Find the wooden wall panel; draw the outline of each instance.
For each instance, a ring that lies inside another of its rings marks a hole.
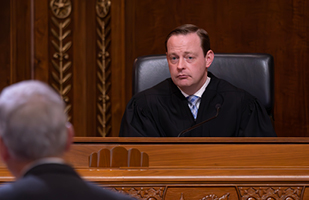
[[[111,30],[112,28],[111,36],[111,40],[112,45],[111,52],[112,64],[112,68],[111,83],[113,88],[111,93],[112,105],[111,109],[112,117],[112,136],[118,136],[120,128],[121,119],[125,109],[126,104],[126,100],[125,96],[127,89],[125,79],[126,75],[125,60],[125,33],[126,35],[125,28],[125,4],[126,0],[113,0],[111,8]]]
[[[33,52],[34,54],[33,33],[30,27],[33,27],[33,16],[32,14],[34,9],[33,5],[33,1],[29,0],[22,1],[14,0],[10,0],[10,14],[11,12],[10,20],[11,24],[10,31],[11,58],[10,73],[10,84],[27,79],[33,78]]]
[[[0,37],[0,47],[1,51],[0,56],[0,88],[4,88],[6,86],[10,84],[10,53],[11,49],[10,42],[10,22],[11,18],[7,16],[10,16],[10,1],[2,1],[2,3],[0,7],[0,22],[1,26]]]
[[[226,53],[268,53],[274,55],[275,69],[275,120],[274,125],[278,136],[309,136],[309,103],[308,99],[309,79],[308,60],[309,48],[309,15],[308,11],[309,2],[304,0],[289,1],[273,0],[251,0],[247,1],[235,0],[202,1],[198,0],[159,0],[155,1],[149,0],[140,1],[136,0],[126,1],[126,99],[129,100],[131,96],[131,83],[132,65],[135,58],[143,55],[165,53],[164,44],[165,36],[175,27],[185,23],[193,23],[207,30],[211,40],[211,47],[215,52]]]
[[[9,84],[28,79],[35,79],[43,81],[51,85],[55,90],[59,92],[66,103],[70,122],[75,126],[76,136],[118,136],[120,121],[125,105],[125,100],[122,96],[124,90],[123,85],[118,80],[123,80],[124,59],[120,60],[115,58],[124,57],[124,49],[112,48],[111,37],[115,40],[115,45],[124,46],[124,27],[119,25],[124,23],[124,0],[105,1],[99,0],[82,1],[78,0],[64,0],[60,5],[58,0],[11,0],[4,3],[1,11],[4,31],[0,33],[2,51],[0,59],[1,65],[1,73],[0,90]],[[110,11],[113,7],[113,17]],[[112,25],[116,32],[111,30]],[[115,64],[111,61],[115,59]]]
[[[34,12],[34,27],[33,30],[34,34],[33,39],[34,39],[33,43],[35,51],[34,60],[33,67],[34,65],[34,76],[33,78],[44,82],[48,82],[49,80],[49,58],[48,54],[49,52],[48,48],[49,40],[48,40],[50,28],[49,29],[48,18],[49,20],[48,15],[49,14],[48,10],[49,6],[48,5],[48,1],[36,0],[34,2],[35,7]]]

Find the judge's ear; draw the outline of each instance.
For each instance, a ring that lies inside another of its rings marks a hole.
[[[214,52],[211,50],[209,50],[206,54],[205,58],[206,64],[206,68],[210,67],[210,66],[212,63],[214,59]]]
[[[10,159],[10,155],[7,147],[4,142],[2,137],[0,137],[0,153],[1,159],[5,162],[6,162]]]
[[[65,150],[68,151],[69,151],[70,148],[72,143],[73,143],[74,133],[74,129],[71,123],[67,122],[66,126],[67,128],[67,133],[68,137],[67,138],[66,146]]]

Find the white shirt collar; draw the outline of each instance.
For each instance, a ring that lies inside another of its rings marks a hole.
[[[199,97],[201,98],[203,94],[206,89],[206,88],[208,85],[211,79],[212,78],[208,77],[207,78],[204,84],[203,85],[194,95]],[[190,96],[187,94],[178,87],[183,95],[186,97]]]

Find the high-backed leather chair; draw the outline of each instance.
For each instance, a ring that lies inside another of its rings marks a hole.
[[[265,107],[269,115],[273,116],[274,93],[273,95],[274,87],[274,80],[273,82],[274,70],[273,57],[268,54],[249,54],[227,53],[222,54],[218,53],[215,53],[215,58],[208,70],[216,76],[229,82],[235,86],[245,90],[257,98]],[[162,54],[163,55],[152,55],[139,57],[134,61],[133,76],[133,95],[139,92],[151,87],[171,76],[170,75],[166,55]]]

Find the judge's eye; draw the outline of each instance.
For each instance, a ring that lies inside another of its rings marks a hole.
[[[192,56],[186,56],[185,58],[187,62],[192,62],[194,59],[194,57]]]
[[[172,56],[171,58],[170,56],[170,60],[172,63],[176,63],[178,60],[178,58],[174,56]]]

